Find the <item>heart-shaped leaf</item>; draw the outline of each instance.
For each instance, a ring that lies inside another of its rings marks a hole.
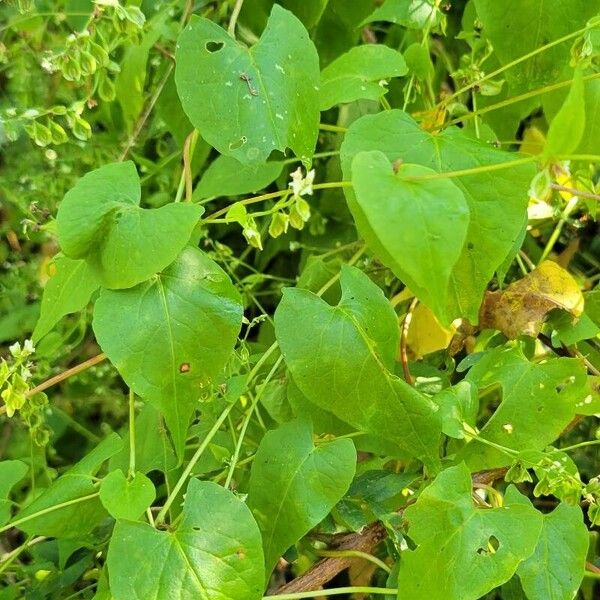
[[[119,521],[115,527],[108,551],[108,566],[111,592],[115,600],[180,599],[186,598],[202,600],[261,600],[264,582],[264,563],[260,533],[249,509],[232,493],[215,483],[192,479],[188,485],[182,518],[176,529],[168,532],[155,529],[148,524]]]
[[[343,267],[341,275],[342,297],[337,306],[331,306],[312,292],[300,289],[286,289],[275,314],[276,335],[287,366],[301,392],[319,407],[332,413],[340,419],[358,429],[380,437],[402,454],[407,453],[421,460],[434,470],[440,465],[438,445],[441,429],[435,406],[429,399],[392,373],[398,340],[397,319],[393,309],[378,287],[356,268]]]
[[[510,579],[521,562],[529,557],[535,549],[542,526],[542,515],[532,507],[508,502],[502,508],[476,508],[472,500],[471,477],[465,464],[446,469],[438,475],[433,483],[423,491],[416,503],[406,509],[404,515],[409,524],[408,532],[417,549],[403,552],[398,581],[398,598],[416,600],[446,599],[451,600],[475,600]]]
[[[226,273],[211,259],[199,249],[187,247],[172,265],[151,279],[128,290],[103,290],[95,304],[93,326],[99,344],[127,383],[139,396],[158,405],[172,434],[177,452],[181,456],[191,413],[197,405],[202,389],[220,374],[234,347],[242,323],[242,306],[239,294]]]
[[[350,205],[360,234],[402,281],[445,323],[451,320],[447,314],[447,297],[451,274],[463,248],[469,224],[469,207],[462,191],[449,179],[425,179],[436,174],[434,170],[418,165],[402,164],[395,170],[386,155],[379,151],[359,152],[352,161],[352,182],[357,202]]]
[[[201,214],[201,207],[189,204],[168,204],[156,209],[144,209],[140,207],[141,191],[139,179],[133,161],[109,164],[88,173],[66,194],[59,208],[57,219],[58,236],[64,254],[73,259],[85,259],[100,279],[103,286],[109,288],[129,288],[147,279],[170,264],[189,241],[191,233]]]
[[[280,556],[291,546],[326,517],[348,489],[353,479],[356,463],[356,452],[351,441],[346,439],[338,440],[315,446],[312,439],[312,427],[309,420],[296,420],[285,424],[274,431],[267,432],[260,444],[253,463],[249,486],[248,504],[254,514],[262,534],[267,573],[271,571]]]
[[[176,80],[178,92],[184,109],[194,126],[202,132],[202,136],[222,154],[232,156],[243,164],[264,162],[273,150],[285,151],[289,146],[299,158],[312,156],[317,138],[319,119],[319,60],[316,50],[303,25],[292,13],[275,4],[260,40],[249,49],[234,39],[215,23],[205,18],[194,19],[179,35],[176,57]],[[210,98],[210,108],[203,102],[200,98]]]
[[[472,323],[476,323],[484,292],[494,273],[509,255],[513,256],[518,250],[516,242],[520,237],[525,223],[529,185],[535,171],[532,165],[522,164],[496,170],[479,172],[452,178],[453,183],[462,190],[469,206],[470,214],[469,227],[461,255],[453,269],[448,294],[447,318],[468,317]],[[381,150],[390,161],[421,164],[438,172],[444,172],[498,165],[515,160],[514,155],[495,149],[484,143],[470,137],[456,128],[449,128],[436,135],[423,131],[409,115],[398,109],[362,117],[351,125],[340,148],[344,179],[350,179],[352,161],[360,151]],[[358,210],[356,197],[351,187],[343,190],[354,214]]]
[[[143,473],[137,472],[131,480],[127,479],[121,470],[117,469],[109,473],[102,481],[100,488],[100,500],[110,515],[117,519],[123,519],[133,521],[137,520],[152,503],[155,498],[155,489],[153,483]]]

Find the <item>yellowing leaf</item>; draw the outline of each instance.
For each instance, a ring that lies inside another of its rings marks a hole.
[[[556,263],[551,261],[545,261],[533,271],[520,280],[513,283],[504,290],[495,292],[487,292],[480,313],[480,328],[498,329],[511,340],[523,335],[537,336],[548,313],[554,309],[563,309],[578,318],[582,313],[584,305],[583,295],[577,283],[570,274]]]
[[[442,326],[437,319],[432,311],[425,304],[418,304],[413,312],[407,338],[407,344],[410,349],[417,359],[429,354],[447,348],[456,330],[453,326],[447,328]]]

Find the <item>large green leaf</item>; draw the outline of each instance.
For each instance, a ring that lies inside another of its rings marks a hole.
[[[409,71],[401,53],[387,46],[378,44],[369,44],[355,47],[335,60],[321,72],[320,109],[325,110],[337,104],[350,102],[360,99],[366,99],[377,100],[387,92],[385,79],[402,76]]]
[[[511,578],[519,565],[533,553],[542,527],[542,514],[529,506],[508,502],[502,508],[476,508],[472,499],[470,471],[462,464],[443,471],[428,488],[424,490],[414,505],[408,507],[404,514],[409,524],[408,534],[417,546],[416,550],[403,551],[398,582],[398,600],[476,600]]]
[[[478,18],[483,25],[484,34],[491,40],[496,55],[503,66],[541,47],[585,26],[586,22],[600,12],[600,0],[525,0],[475,0]],[[526,92],[560,80],[560,74],[569,62],[572,39],[539,53],[515,66],[511,67],[502,75],[508,79],[511,95]]]
[[[112,433],[78,463],[54,482],[38,497],[16,516],[18,518],[33,517],[18,527],[30,535],[42,535],[50,537],[67,538],[80,537],[90,532],[102,522],[108,515],[97,496],[96,475],[102,464],[122,448],[122,440],[116,433]],[[43,513],[38,516],[32,516],[37,513]]]
[[[0,525],[4,524],[10,519],[12,503],[8,499],[12,488],[26,475],[28,468],[24,462],[16,460],[6,460],[0,462]]]
[[[41,305],[40,316],[32,335],[34,344],[55,327],[63,316],[82,310],[89,302],[92,295],[100,286],[98,278],[94,272],[84,260],[73,260],[63,256],[58,256],[54,262],[55,272],[48,281],[44,289]]]
[[[249,486],[248,505],[253,512],[262,534],[265,557],[266,571],[270,572],[282,554],[327,516],[348,489],[354,476],[356,461],[356,452],[351,441],[346,438],[314,446],[310,421],[304,419],[291,421],[266,434],[261,442],[253,462]]]
[[[401,453],[407,452],[435,470],[439,464],[438,444],[440,436],[440,425],[433,403],[405,382],[392,373],[398,341],[398,325],[394,311],[377,286],[356,268],[343,267],[341,275],[342,297],[337,306],[331,306],[312,292],[300,289],[286,289],[275,314],[276,335],[286,363],[298,387],[314,404],[332,413],[355,428],[380,437],[396,446]]]
[[[177,452],[181,456],[191,413],[197,405],[202,388],[221,374],[235,344],[242,322],[242,307],[239,295],[226,273],[202,251],[188,246],[171,266],[151,279],[129,290],[103,290],[95,304],[93,326],[98,342],[127,384],[141,397],[156,404],[163,413],[174,441]]]
[[[488,352],[468,373],[467,379],[483,391],[499,385],[502,390],[502,402],[482,428],[480,436],[490,441],[515,450],[540,450],[557,438],[578,411],[578,406],[589,393],[585,367],[579,359],[563,358],[551,358],[539,363],[528,361],[519,348],[498,348]],[[459,460],[465,460],[471,469],[478,470],[509,465],[511,458],[492,447],[473,441],[459,455]]]
[[[543,515],[543,525],[534,553],[518,567],[517,573],[528,600],[572,600],[575,596],[583,578],[586,558],[589,542],[589,534],[583,520],[582,509],[578,506],[572,506],[562,502],[551,513]],[[516,488],[510,488],[506,500],[526,506],[532,506],[529,499],[516,492]]]
[[[175,530],[159,531],[148,524],[119,521],[115,527],[108,551],[108,566],[111,592],[115,600],[161,600],[166,599],[229,600],[259,600],[262,596],[264,581],[263,555],[259,530],[248,508],[233,493],[214,483],[192,479],[188,485],[182,519]]]
[[[436,174],[434,170],[418,165],[403,164],[395,169],[385,155],[379,151],[359,152],[352,161],[352,181],[356,202],[351,205],[359,233],[384,261],[438,317],[444,323],[451,321],[447,314],[447,294],[453,268],[461,254],[469,226],[469,207],[462,191],[450,179],[424,180],[418,179]]]
[[[223,154],[232,156],[243,164],[263,162],[274,149],[285,151],[288,146],[299,157],[312,157],[317,137],[319,118],[319,66],[317,52],[301,22],[291,13],[278,5],[274,5],[265,30],[259,41],[250,50],[232,38],[217,24],[205,18],[195,19],[183,30],[178,39],[176,77],[178,91],[183,107],[194,126],[201,131],[203,137]],[[206,98],[210,98],[210,106],[207,110]]]
[[[495,271],[512,251],[516,253],[515,242],[519,237],[525,223],[529,183],[535,172],[533,166],[521,165],[491,172],[484,172],[451,178],[461,190],[469,205],[470,223],[462,253],[452,273],[449,289],[447,314],[449,318],[467,316],[472,323],[477,323],[479,308],[486,288]],[[441,172],[484,167],[514,160],[514,155],[495,149],[484,143],[470,137],[456,128],[448,128],[436,136],[422,130],[410,116],[398,109],[362,117],[352,124],[341,147],[341,156],[344,179],[350,179],[352,160],[360,151],[381,150],[391,162],[400,160],[425,166]],[[354,213],[357,209],[357,201],[352,188],[345,188],[346,198]]]
[[[189,204],[168,204],[156,209],[142,209],[139,205],[141,197],[140,182],[133,161],[109,164],[88,173],[66,194],[59,208],[57,219],[58,236],[64,254],[73,259],[84,258],[97,274],[103,286],[110,288],[129,288],[147,279],[170,264],[188,242],[192,231],[201,214],[201,207]]]

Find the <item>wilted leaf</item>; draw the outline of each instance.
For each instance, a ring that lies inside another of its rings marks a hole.
[[[480,327],[499,330],[510,339],[515,339],[521,335],[537,336],[549,312],[555,309],[566,310],[577,318],[583,313],[584,301],[583,295],[577,283],[568,272],[552,261],[545,261],[533,271],[523,278],[513,283],[503,290],[495,292],[487,292],[480,313]]]

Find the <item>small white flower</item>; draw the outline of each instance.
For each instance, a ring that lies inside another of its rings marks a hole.
[[[15,342],[15,343],[9,346],[9,350],[12,356],[16,358],[17,357],[21,354],[21,346],[19,342]]]
[[[307,172],[306,177],[302,177],[302,170],[299,166],[291,175],[292,182],[289,185],[292,189],[294,197],[300,197],[304,195],[313,195],[313,184],[315,176],[315,170],[313,169]]]
[[[27,339],[24,341],[23,352],[28,355],[35,353],[35,348],[31,339]]]

